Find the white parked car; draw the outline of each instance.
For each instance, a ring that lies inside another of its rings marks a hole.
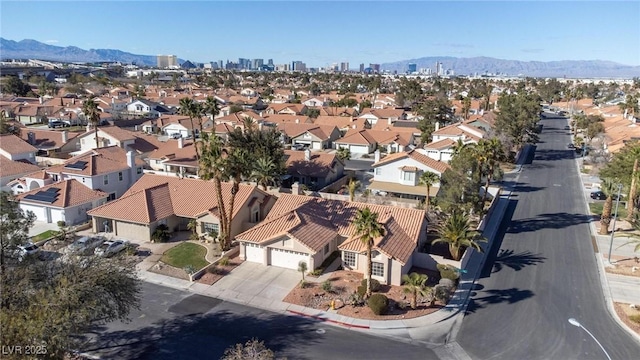
[[[68,246],[68,251],[72,253],[83,253],[89,250],[91,250],[103,243],[106,239],[101,236],[96,236],[90,237],[85,235]]]
[[[103,243],[94,250],[94,255],[106,257],[114,255],[125,249],[129,243],[128,241],[124,240],[108,240]]]
[[[39,254],[41,250],[38,246],[32,243],[26,243],[28,244],[20,245],[16,246],[14,250],[11,252],[11,256],[19,260],[17,261],[22,261],[30,256],[35,256]]]

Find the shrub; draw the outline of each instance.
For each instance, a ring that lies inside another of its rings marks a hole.
[[[459,279],[460,274],[459,273],[458,269],[452,266],[444,264],[437,264],[437,267],[440,273],[441,278],[453,280],[454,282]]]
[[[379,294],[374,294],[369,298],[368,303],[368,305],[373,312],[377,315],[382,315],[386,313],[389,301],[387,297],[385,295]]]
[[[629,318],[632,322],[639,324],[640,324],[640,314],[636,314],[634,315],[630,315]]]
[[[228,266],[230,261],[229,258],[225,257],[223,257],[219,260],[218,264],[222,266]]]
[[[170,237],[170,233],[169,233],[167,225],[163,224],[159,224],[156,228],[152,234],[151,237],[155,242],[166,242]]]
[[[197,271],[192,265],[188,265],[183,268],[183,269],[186,273],[190,275],[195,273]]]
[[[60,228],[62,228],[66,226],[66,222],[61,220],[59,221],[57,221],[57,226]]]
[[[378,291],[379,290],[381,285],[379,281],[375,279],[371,279],[371,291],[374,292]],[[365,287],[365,291],[366,289],[367,283],[367,279],[363,279],[361,283],[361,285]]]
[[[364,298],[364,296],[366,292],[366,285],[364,286],[358,286],[356,293],[356,294],[362,298]]]
[[[364,303],[363,298],[364,297],[357,292],[355,292],[351,294],[348,299],[348,304],[352,305],[353,306],[362,306]]]
[[[308,275],[312,276],[317,277],[321,275],[323,271],[323,269],[319,268],[308,273]]]
[[[330,292],[332,291],[332,286],[330,281],[328,280],[327,280],[322,283],[322,287],[323,291]]]
[[[206,272],[212,274],[217,274],[218,272],[218,270],[216,266],[214,265],[215,266],[211,266],[206,269]]]
[[[443,286],[439,285],[434,288],[434,297],[439,301],[444,304],[446,304],[449,300],[451,295],[449,289]]]
[[[308,284],[305,280],[301,280],[300,283],[300,288],[305,289],[308,285]]]

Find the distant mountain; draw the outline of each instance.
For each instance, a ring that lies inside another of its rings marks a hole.
[[[0,56],[4,59],[33,59],[66,62],[93,62],[110,61],[126,63],[135,63],[139,65],[155,66],[157,62],[156,56],[150,55],[139,55],[112,49],[94,49],[86,50],[73,46],[63,47],[51,45],[39,42],[35,40],[27,39],[16,42],[11,40],[0,38]]]
[[[485,57],[459,58],[452,57],[425,57],[417,59],[413,59],[381,64],[381,69],[403,73],[407,71],[409,63],[415,63],[417,69],[428,68],[435,72],[436,62],[442,62],[442,69],[452,69],[456,75],[469,75],[490,73],[495,74],[506,74],[510,76],[515,76],[519,75],[535,77],[562,77],[593,78],[630,78],[640,76],[640,66],[632,66],[620,64],[614,62],[597,60],[579,61],[570,60],[545,62],[535,61],[528,61],[508,60]]]

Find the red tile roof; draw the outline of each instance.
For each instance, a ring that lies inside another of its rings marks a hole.
[[[28,203],[51,206],[59,208],[64,208],[76,206],[97,200],[107,198],[108,194],[98,190],[93,190],[74,179],[69,179],[26,192],[17,196],[18,200],[23,203]],[[45,191],[51,188],[55,188],[60,190],[56,199],[53,203],[45,203],[29,199],[25,199],[26,195],[34,194],[40,191]]]

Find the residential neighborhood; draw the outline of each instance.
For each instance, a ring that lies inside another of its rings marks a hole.
[[[339,329],[341,336],[359,336],[359,332],[388,341],[408,341],[433,351],[433,358],[490,358],[471,335],[509,311],[509,304],[524,304],[548,292],[565,293],[565,302],[598,307],[598,315],[582,315],[587,320],[601,319],[598,332],[612,328],[626,340],[615,354],[622,359],[638,348],[640,309],[637,244],[639,234],[637,174],[640,149],[640,81],[636,78],[611,80],[452,75],[443,72],[421,76],[368,72],[211,68],[191,63],[192,67],[143,68],[114,66],[88,66],[77,71],[56,67],[2,75],[0,143],[3,230],[14,243],[2,243],[2,271],[58,264],[91,273],[91,269],[114,271],[131,311],[106,314],[105,334],[87,336],[84,348],[56,348],[57,353],[90,357],[138,358],[134,353],[108,353],[100,336],[124,329],[119,321],[134,313],[133,330],[140,318],[171,312],[172,319],[213,310],[215,301],[233,304],[228,313],[262,311],[278,314],[283,324],[294,317],[310,321],[319,334]],[[453,334],[469,355],[449,357],[445,342]],[[123,294],[99,281],[95,286],[110,305]],[[527,283],[560,276],[568,289],[545,283],[531,291]],[[565,330],[578,321],[573,315],[557,326]],[[165,310],[163,297],[179,299]],[[79,327],[68,335],[84,335],[87,329]],[[119,351],[131,351],[130,345],[118,343]],[[569,352],[557,352],[548,358],[561,358]],[[521,322],[532,321],[533,314],[524,314]],[[146,306],[162,309],[151,315]],[[571,267],[576,260],[583,274]],[[579,338],[564,332],[557,337]],[[163,54],[157,62],[172,60]],[[566,258],[552,258],[556,251]],[[517,247],[526,242],[536,247]]]

